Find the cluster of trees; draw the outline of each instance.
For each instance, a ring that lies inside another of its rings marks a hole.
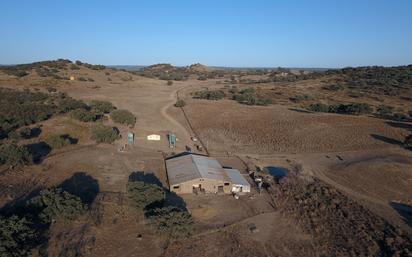
[[[23,91],[19,91],[1,88],[0,91],[1,98],[0,99],[0,138],[4,138],[11,132],[21,127],[40,121],[45,120],[52,116],[56,111],[56,106],[51,101],[48,95],[38,92],[31,92],[27,90]]]
[[[14,143],[7,143],[5,144],[1,144],[0,147],[0,165],[1,165],[5,164],[14,166],[17,165],[24,165],[31,164],[33,161],[33,157],[32,155],[27,148],[28,147],[18,145]]]
[[[331,75],[337,75],[342,77],[347,88],[360,90],[367,92],[385,95],[393,95],[397,96],[401,94],[402,90],[410,90],[412,83],[412,65],[407,66],[389,67],[374,66],[351,68],[352,67],[336,70],[329,70],[324,74]]]
[[[224,98],[227,95],[221,90],[203,90],[201,91],[195,92],[193,97],[199,99],[215,100],[219,100]]]
[[[278,205],[279,209],[283,214],[296,221],[305,232],[313,235],[313,243],[317,251],[324,256],[348,256],[348,252],[355,256],[408,256],[412,251],[412,242],[407,233],[399,228],[393,226],[386,221],[358,203],[350,199],[344,194],[316,179],[311,182],[299,177],[295,174],[289,173],[277,186],[269,187],[269,191],[275,198]]]
[[[23,205],[15,210],[11,213],[5,216],[0,216],[0,256],[9,257],[19,256],[20,257],[29,256],[32,249],[39,245],[44,241],[50,225],[54,223],[58,220],[71,221],[84,214],[88,207],[80,198],[58,187],[41,190],[39,195],[26,201]]]
[[[270,104],[273,102],[269,99],[266,99],[258,97],[256,93],[254,88],[247,88],[240,91],[238,91],[235,87],[228,92],[232,93],[232,99],[238,102],[239,103],[249,105],[254,105],[265,106]]]
[[[320,103],[316,103],[308,106],[308,110],[316,112],[327,112],[331,113],[348,114],[366,114],[371,113],[373,112],[373,108],[368,104],[364,103],[342,104],[332,105],[328,105]]]
[[[168,205],[165,203],[166,191],[159,185],[142,181],[129,181],[127,185],[127,193],[130,206],[145,211],[145,217],[149,222],[149,223],[155,230],[161,234],[165,234],[174,239],[188,237],[193,233],[193,220],[190,214],[184,209],[174,206]]]
[[[307,109],[311,111],[318,112],[322,112],[344,114],[369,114],[373,113],[377,117],[398,121],[406,121],[412,118],[412,110],[407,114],[400,112],[394,112],[394,108],[390,106],[384,105],[379,105],[374,111],[374,108],[368,104],[364,103],[341,104],[329,105],[321,103],[315,103],[308,106]]]

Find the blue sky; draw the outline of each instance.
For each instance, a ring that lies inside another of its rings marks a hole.
[[[62,58],[106,65],[113,64],[145,65],[157,63],[171,63],[175,65],[188,65],[194,63],[219,66],[258,67],[335,67],[373,65],[393,66],[412,63],[412,0],[286,0],[282,1],[248,0],[210,0],[140,1],[70,0],[52,1],[42,0],[0,1],[0,64],[25,63],[35,61]]]

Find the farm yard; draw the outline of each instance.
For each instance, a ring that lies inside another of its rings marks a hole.
[[[5,217],[24,216],[20,208],[38,200],[38,195],[60,194],[56,187],[70,193],[74,198],[62,193],[62,198],[81,202],[77,218],[69,217],[70,221],[57,219],[44,225],[46,231],[36,231],[47,238],[32,247],[34,256],[45,252],[52,256],[241,256],[347,256],[345,246],[360,254],[374,256],[385,249],[386,256],[410,254],[410,208],[412,196],[412,152],[403,147],[403,140],[411,133],[410,120],[394,114],[407,108],[405,99],[398,101],[394,95],[379,95],[394,109],[384,117],[376,113],[379,101],[368,95],[354,101],[345,93],[348,89],[345,83],[343,91],[330,92],[321,88],[336,78],[338,74],[301,80],[292,74],[297,81],[267,81],[281,78],[269,73],[265,74],[242,75],[240,71],[217,71],[201,65],[178,68],[163,65],[150,67],[138,72],[131,72],[68,62],[65,67],[76,65],[75,69],[61,68],[50,78],[44,67],[24,68],[28,74],[20,78],[9,71],[0,71],[0,86],[14,97],[15,91],[27,93],[35,104],[44,106],[47,115],[38,120],[17,122],[2,132],[1,144],[14,146],[6,149],[32,149],[27,153],[39,155],[36,161],[20,163],[5,162],[0,168],[1,214]],[[208,155],[216,159],[223,167],[236,169],[252,184],[251,192],[236,199],[231,195],[199,194],[172,194],[164,159],[189,150],[194,153]],[[375,111],[368,113],[345,113],[310,110],[319,100],[348,112],[354,109],[353,103],[366,101]],[[343,228],[318,226],[321,230],[345,248],[330,241],[321,247],[322,235],[311,226],[315,222],[330,222],[329,218],[342,219]],[[353,226],[364,236],[360,247],[337,237],[341,234],[347,235]],[[260,193],[250,174],[260,174],[265,178],[264,188]],[[176,148],[169,148],[168,133],[177,135]],[[322,90],[318,97],[295,97],[298,93],[316,95],[314,90]],[[377,242],[382,242],[382,231],[387,231],[384,249]],[[356,220],[367,220],[369,229],[364,228]],[[276,178],[277,172],[285,172],[285,181]],[[129,132],[134,134],[133,144],[127,144]],[[181,229],[168,225],[167,220],[175,221]],[[158,135],[161,140],[148,140],[148,135]],[[313,217],[306,212],[318,206]],[[290,199],[305,202],[304,208]],[[347,219],[341,218],[352,211],[354,215]],[[184,104],[177,105],[177,100],[183,100]],[[143,189],[152,192],[146,195]],[[345,103],[344,109],[338,102]]]

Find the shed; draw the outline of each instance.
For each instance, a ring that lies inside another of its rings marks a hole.
[[[160,140],[160,135],[152,134],[153,135],[148,135],[147,138],[147,140],[151,140],[158,141]]]
[[[225,172],[231,181],[232,187],[231,191],[234,193],[249,193],[250,191],[251,186],[250,185],[248,182],[238,170],[234,169],[224,169]]]
[[[170,158],[166,160],[167,173],[170,190],[178,194],[197,193],[197,192],[210,193],[231,193],[231,183],[229,178],[223,168],[217,160],[211,157],[189,153],[178,156]]]

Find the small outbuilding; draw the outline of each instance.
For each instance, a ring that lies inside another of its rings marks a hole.
[[[160,135],[152,134],[153,135],[149,135],[147,136],[147,140],[155,141],[159,141],[160,139]]]
[[[246,193],[250,193],[250,189],[251,187],[249,183],[248,182],[238,170],[234,169],[224,169],[224,170],[226,174],[229,178],[231,182],[232,187],[231,192],[236,193],[241,193],[239,194]]]

